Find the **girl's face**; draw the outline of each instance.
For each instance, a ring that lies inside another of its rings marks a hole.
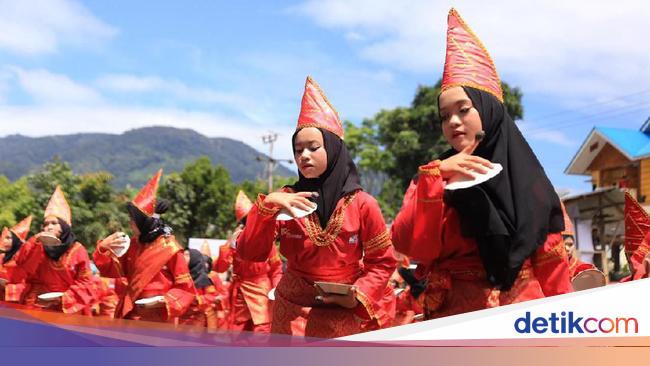
[[[140,235],[140,231],[134,221],[132,220],[133,219],[129,220],[129,225],[132,231],[134,236],[136,236],[136,237]]]
[[[2,232],[2,236],[3,235],[0,239],[0,250],[7,251],[11,248],[12,240],[12,236],[10,231],[8,230]]]
[[[476,134],[483,129],[481,119],[477,109],[473,106],[472,102],[465,92],[462,87],[454,87],[444,91],[439,98],[439,108],[442,126],[442,131],[444,136],[450,145],[457,151],[461,151],[466,147],[474,143]]]
[[[62,229],[60,224],[58,220],[55,216],[47,216],[44,221],[42,228],[43,232],[47,232],[57,237],[58,238],[60,238],[62,233]]]
[[[297,134],[294,143],[294,158],[300,172],[305,177],[310,179],[319,177],[327,170],[327,153],[324,146],[323,135],[317,128],[311,127],[301,129]]]

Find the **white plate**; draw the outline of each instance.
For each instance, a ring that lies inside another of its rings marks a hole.
[[[270,300],[274,301],[275,299],[275,288],[274,288],[270,290],[267,296]]]
[[[156,296],[152,297],[139,299],[135,301],[135,304],[138,305],[146,305],[161,302],[163,302],[165,298],[163,297],[165,296],[159,295],[161,296]]]
[[[130,246],[130,239],[128,235],[127,234],[123,240],[123,245],[119,247],[112,247],[110,248],[113,253],[118,257],[122,257],[128,250]]]
[[[38,296],[38,298],[45,301],[49,301],[54,300],[63,296],[65,294],[62,292],[48,292],[50,293],[45,293]]]
[[[354,285],[329,282],[318,281],[313,282],[324,292],[330,294],[348,295],[350,288]]]
[[[460,180],[446,185],[443,189],[450,190],[463,189],[467,188],[483,183],[499,174],[503,169],[502,165],[494,162],[492,168],[488,170],[487,174],[482,174],[475,172],[471,173],[476,177],[472,180]]]
[[[282,221],[286,221],[304,217],[310,214],[315,211],[317,207],[314,207],[313,209],[305,211],[297,208],[294,208],[294,212],[297,213],[295,217],[291,215],[289,211],[285,209],[281,209],[276,217],[276,220]]]
[[[61,241],[55,236],[51,234],[47,233],[41,233],[39,236],[39,240],[43,245],[48,246],[56,246],[61,244]]]

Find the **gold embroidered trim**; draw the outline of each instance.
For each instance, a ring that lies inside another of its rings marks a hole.
[[[372,308],[372,303],[368,297],[357,287],[356,295],[356,299],[362,304],[368,313],[371,319],[376,319],[379,324],[381,322],[375,313],[373,307]],[[378,325],[383,326],[383,323]]]
[[[184,273],[186,274],[182,274],[175,277],[175,282],[178,283],[183,283],[190,282],[191,280],[191,275],[188,273]]]
[[[430,167],[424,168],[426,167],[420,167],[418,170],[420,174],[436,176],[440,176],[440,171],[439,166],[433,166],[435,167]]]
[[[334,242],[334,241],[338,236],[343,225],[345,216],[345,212],[348,207],[356,197],[358,191],[353,192],[355,193],[350,194],[344,198],[344,203],[336,210],[335,210],[330,219],[325,230],[322,229],[317,215],[315,212],[309,215],[304,221],[307,232],[312,242],[317,246],[327,246]]]
[[[322,128],[329,131],[336,135],[343,140],[344,140],[343,136],[338,135],[342,132],[340,131],[336,131],[330,127],[324,124],[318,123],[310,123],[306,124],[299,125],[299,129],[302,129],[310,127],[318,128]]]
[[[367,242],[363,243],[365,255],[376,250],[382,249],[387,247],[392,244],[390,236],[390,233],[386,230],[372,239]]]
[[[169,291],[164,298],[167,300],[172,300],[175,306],[175,309],[178,310],[182,309],[182,305],[178,298],[171,293]],[[167,301],[166,301],[166,303],[169,302]],[[169,307],[168,310],[170,310]]]
[[[258,212],[262,215],[267,216],[271,216],[275,215],[278,211],[280,209],[276,208],[268,208],[264,205],[263,201],[264,199],[262,195],[260,194],[255,202],[256,207],[258,208]]]
[[[537,265],[543,265],[556,260],[559,258],[561,260],[565,260],[567,257],[566,250],[562,242],[558,241],[552,248],[550,251],[543,253],[537,257]]]
[[[493,90],[472,82],[457,82],[455,83],[451,83],[447,85],[446,85],[441,89],[441,93],[451,88],[459,86],[463,86],[472,87],[472,88],[481,90],[490,94],[494,96],[502,103],[504,103],[504,102],[503,98],[495,94]]]

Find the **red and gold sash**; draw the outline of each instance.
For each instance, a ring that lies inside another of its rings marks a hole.
[[[130,266],[128,275],[129,281],[129,287],[122,301],[118,306],[118,313],[123,317],[127,315],[134,307],[134,301],[136,301],[143,290],[151,281],[153,278],[181,248],[176,241],[174,236],[160,236],[154,243],[144,246],[141,245],[133,266]]]

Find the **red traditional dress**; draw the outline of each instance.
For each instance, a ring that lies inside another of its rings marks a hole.
[[[395,326],[410,324],[416,321],[415,317],[420,314],[423,314],[423,306],[422,301],[423,297],[421,294],[417,299],[412,295],[409,288],[407,288],[397,296],[396,309],[396,315],[392,325]]]
[[[649,277],[647,265],[645,263],[650,261],[650,216],[640,204],[626,191],[625,196],[625,250],[628,261],[630,271],[630,275],[619,282],[625,282]]]
[[[255,262],[242,260],[237,254],[237,250],[224,245],[213,267],[216,272],[224,273],[232,263],[232,279],[229,296],[231,304],[230,313],[230,329],[263,332],[270,332],[271,316],[270,309],[269,292],[276,287],[282,276],[282,263],[274,246],[271,250],[270,258],[263,262]]]
[[[560,232],[549,234],[543,246],[538,249],[534,256],[525,262],[514,285],[509,291],[501,292],[493,288],[487,279],[475,240],[461,236],[459,216],[453,208],[446,205],[443,200],[443,180],[439,173],[439,161],[434,161],[420,168],[419,178],[413,181],[406,192],[402,208],[392,227],[392,237],[396,250],[417,259],[426,271],[428,285],[424,295],[424,306],[428,318],[436,318],[559,294],[571,292],[566,251]]]
[[[396,261],[388,232],[379,206],[374,198],[365,192],[358,190],[353,190],[339,198],[323,229],[316,211],[305,217],[288,221],[277,221],[275,217],[278,209],[264,203],[265,195],[259,196],[247,219],[247,224],[237,243],[238,254],[242,259],[252,261],[265,261],[272,253],[276,238],[280,239],[280,251],[287,261],[287,270],[277,286],[273,308],[272,332],[326,338],[343,336],[391,325],[395,314],[395,299],[393,290],[388,282],[396,267]],[[308,76],[305,86],[297,129],[316,127],[330,132],[342,141],[344,137],[343,127],[336,111],[331,105],[318,85]],[[317,291],[314,285],[314,281],[326,281],[354,285],[357,289],[358,306],[353,310],[336,305],[326,306],[316,302]]]
[[[105,317],[114,318],[117,305],[119,302],[119,297],[115,290],[116,279],[112,278],[94,276],[94,280],[96,288],[98,300],[93,309],[94,314]]]
[[[396,298],[396,313],[395,318],[393,321],[393,326],[406,325],[416,321],[416,316],[423,314],[423,297],[421,293],[418,293],[417,296],[413,296],[412,289],[408,283],[399,273],[399,271],[395,271],[392,280],[396,286],[393,287],[397,293]],[[408,257],[404,257],[400,262],[400,266],[404,269],[407,269],[411,266]]]
[[[488,279],[479,250],[479,244],[475,239],[461,235],[461,218],[457,210],[443,202],[443,190],[444,184],[439,168],[440,161],[434,161],[420,167],[418,178],[413,180],[405,195],[402,208],[392,227],[392,237],[396,250],[418,260],[424,271],[427,281],[427,287],[424,293],[424,309],[426,318],[436,318],[554,295],[572,291],[569,275],[566,251],[560,232],[548,234],[544,243],[533,254],[524,261],[513,284],[507,283],[508,291],[498,291]],[[489,99],[491,95],[503,104],[503,91],[493,61],[483,45],[453,8],[448,15],[447,45],[445,65],[441,91],[460,86],[472,88]],[[503,149],[482,144],[483,151],[497,157],[505,168],[499,177],[506,185],[499,193],[491,186],[489,193],[500,199],[508,199],[507,194],[521,194],[522,187],[512,185],[514,180],[525,182],[528,177],[517,180],[517,172],[512,172],[509,163],[511,148],[522,153],[521,159],[540,165],[508,116],[481,115],[486,142],[509,144]],[[474,190],[484,202],[493,205],[505,204],[490,197],[485,191]],[[538,195],[549,196],[553,194],[550,184],[541,182]],[[488,110],[492,104],[487,101],[483,107],[472,100],[474,108]],[[531,167],[531,173],[541,177],[544,171],[539,167]],[[527,197],[511,197],[513,209],[503,213],[512,216],[516,199]],[[472,213],[468,212],[466,218],[485,224],[481,217],[470,217]],[[504,226],[497,228],[501,232],[506,224],[497,217],[493,221]],[[531,237],[531,241],[539,238]]]
[[[10,283],[8,282],[17,265],[16,259],[20,257],[21,246],[15,254],[5,263],[5,254],[0,256],[0,279],[5,282],[4,286],[0,286],[0,301],[5,301],[5,297],[9,301],[14,302],[18,302],[23,298],[25,287],[25,282],[17,283]],[[21,241],[24,243],[30,230],[32,216],[30,215],[17,224],[12,229],[4,228],[3,229],[1,238],[9,237],[11,232]]]
[[[217,298],[222,298],[223,292],[221,281],[215,272],[210,272],[209,277],[213,284],[202,288],[196,288],[196,297],[190,308],[180,319],[181,324],[205,327],[211,330],[220,329],[228,329],[224,325],[223,315],[219,313],[223,312],[222,301],[217,301]]]
[[[99,244],[94,254],[94,261],[102,276],[116,279],[116,291],[120,298],[115,314],[116,318],[138,319],[153,321],[174,321],[188,310],[195,297],[195,290],[182,249],[173,235],[161,235],[152,243],[141,244],[136,237],[131,238],[130,246],[126,254],[118,258],[111,250]],[[160,170],[141,190],[132,203],[145,214],[153,216],[155,207],[156,193],[162,170]],[[134,304],[138,299],[154,297],[163,295],[165,299],[165,307],[149,309]]]
[[[371,322],[380,328],[391,324],[395,309],[393,290],[387,283],[396,265],[389,236],[377,202],[366,192],[358,191],[341,199],[326,229],[321,228],[315,213],[300,219],[288,221],[275,221],[276,208],[263,205],[265,196],[261,195],[249,215],[246,228],[238,240],[239,255],[246,260],[263,261],[268,257],[274,247],[276,233],[280,235],[280,251],[287,260],[287,270],[276,288],[272,332],[328,338],[357,333],[363,329],[375,327],[362,323]],[[313,285],[314,281],[325,281],[356,285],[358,291],[357,299],[361,302],[357,309],[351,310],[338,307],[321,307],[315,302],[316,290]]]
[[[578,275],[582,272],[586,270],[597,270],[596,266],[590,263],[584,262],[579,259],[575,250],[575,248],[569,249],[568,257],[570,277],[572,281]],[[574,228],[573,223],[570,218],[566,211],[564,204],[562,204],[562,208],[564,217],[564,223],[565,228],[562,234],[563,238],[570,237],[575,239],[575,232]]]
[[[268,259],[262,262],[254,262],[242,260],[237,254],[237,250],[230,247],[229,242],[221,246],[219,256],[212,267],[216,272],[221,273],[227,271],[232,264],[232,279],[229,296],[230,302],[230,317],[229,322],[231,330],[241,330],[261,332],[270,332],[271,318],[271,303],[268,297],[269,292],[276,287],[282,276],[282,262],[273,246]],[[239,191],[235,204],[235,214],[237,221],[241,222],[248,213],[253,205],[243,191]]]
[[[52,292],[64,292],[59,304],[47,308],[69,314],[78,313],[86,315],[92,315],[92,308],[98,301],[96,285],[90,267],[90,260],[86,249],[81,243],[75,242],[56,260],[46,256],[44,246],[33,236],[21,249],[17,256],[14,270],[12,270],[10,283],[25,284],[24,296],[7,298],[8,301],[19,301],[29,306],[37,305],[37,297],[42,294]],[[71,210],[60,187],[57,187],[49,202],[44,215],[45,219],[52,216],[64,221],[67,225],[71,225]]]

